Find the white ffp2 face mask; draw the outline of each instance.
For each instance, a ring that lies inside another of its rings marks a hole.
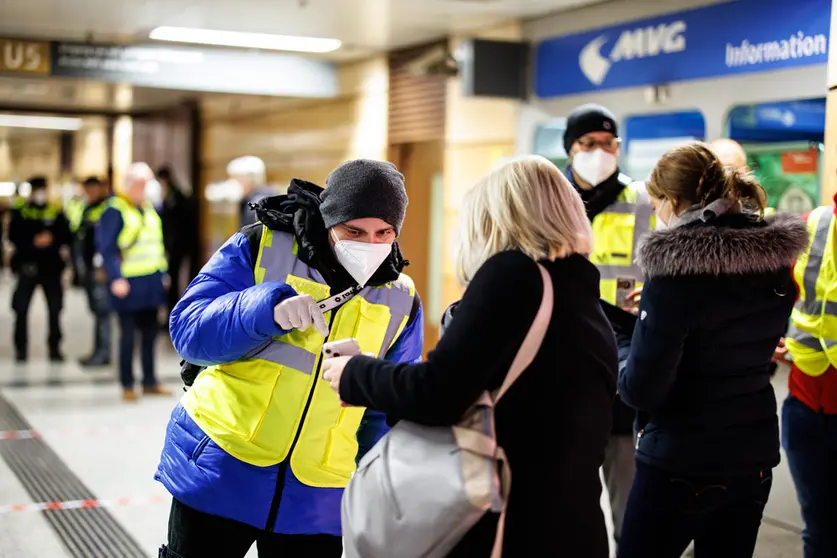
[[[31,198],[32,203],[39,205],[46,205],[48,198],[46,190],[38,190],[33,192]]]
[[[348,240],[339,240],[335,238],[334,250],[337,260],[343,267],[357,282],[362,288],[392,252],[392,244],[382,243],[375,244]]]
[[[592,186],[597,186],[606,180],[616,172],[618,164],[616,156],[599,148],[589,152],[581,151],[577,152],[573,157],[572,164],[572,169],[579,177]]]
[[[670,224],[666,223],[661,216],[662,211],[665,206],[670,203],[667,199],[660,204],[658,209],[656,212],[656,221],[655,230],[665,230],[670,228]],[[668,217],[670,222],[673,218],[673,213],[670,213]]]

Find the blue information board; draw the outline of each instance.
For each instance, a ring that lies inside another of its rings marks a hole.
[[[718,77],[827,63],[831,0],[738,0],[566,36],[547,39],[537,46],[535,57],[535,93],[542,98],[584,93],[591,91],[668,83],[693,79]]]

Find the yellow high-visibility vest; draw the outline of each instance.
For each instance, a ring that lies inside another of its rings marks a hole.
[[[70,230],[75,234],[79,229],[83,221],[83,217],[86,206],[86,201],[80,197],[74,197],[67,201],[65,208],[65,214],[68,220],[70,226]]]
[[[643,183],[631,182],[630,178],[621,174],[618,179],[626,185],[615,202],[594,218],[592,223],[594,246],[590,261],[598,267],[601,277],[600,284],[601,298],[614,305],[623,306],[624,301],[616,301],[617,281],[620,279],[630,279],[635,281],[636,288],[642,287],[644,276],[643,272],[635,262],[636,252],[639,239],[655,227],[656,217]]]
[[[293,330],[236,361],[212,366],[203,370],[181,400],[184,408],[205,434],[224,450],[241,461],[261,467],[271,466],[290,458],[290,468],[300,481],[311,487],[344,488],[355,470],[355,460],[358,449],[356,434],[364,414],[365,408],[341,407],[338,397],[321,375],[322,346],[327,339],[310,326],[306,331]],[[330,328],[328,341],[356,338],[363,352],[383,357],[402,333],[412,311],[415,288],[411,279],[403,273],[397,281],[380,287],[366,287],[336,310],[324,313]],[[287,283],[298,293],[311,295],[317,301],[332,295],[320,273],[297,258],[297,243],[292,235],[264,228],[254,272],[256,285],[267,281]]]
[[[82,224],[90,224],[95,226],[99,222],[104,211],[111,207],[109,199],[103,201],[91,209],[85,208],[82,214]],[[77,237],[80,239],[84,239],[86,235],[86,228],[79,227],[77,231]]]
[[[797,260],[794,267],[794,278],[799,290],[799,297],[791,316],[791,326],[786,338],[786,344],[796,366],[804,373],[813,376],[820,376],[832,365],[837,365],[837,275],[834,233],[835,229],[833,207],[820,207],[812,211],[807,221],[808,229],[812,240],[807,250]]]
[[[57,219],[62,212],[61,208],[53,205],[47,205],[43,207],[39,207],[29,203],[24,200],[17,200],[14,206],[15,209],[18,210],[22,218],[28,220],[41,221],[50,224]]]
[[[144,202],[142,211],[121,197],[112,197],[109,205],[119,211],[123,220],[123,227],[117,239],[117,244],[121,251],[121,275],[126,278],[144,276],[167,271],[167,265],[161,219],[150,202]]]

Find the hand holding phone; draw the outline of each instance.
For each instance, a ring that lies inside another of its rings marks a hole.
[[[353,338],[324,343],[323,348],[323,354],[326,359],[337,358],[343,356],[357,356],[363,354],[357,340]]]

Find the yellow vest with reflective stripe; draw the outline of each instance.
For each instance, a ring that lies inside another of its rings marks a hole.
[[[39,207],[21,200],[15,203],[15,209],[17,209],[22,217],[27,220],[42,221],[48,223],[55,221],[62,212],[60,208],[52,205],[48,205],[43,207]]]
[[[623,306],[625,301],[616,301],[617,279],[633,279],[637,288],[642,286],[643,272],[635,263],[637,245],[640,238],[655,227],[656,218],[648,196],[642,183],[634,182],[624,188],[616,202],[594,218],[592,222],[594,248],[589,260],[598,267],[601,277],[600,284],[601,298],[614,305]],[[628,178],[621,174],[620,180],[627,182]]]
[[[67,203],[65,207],[65,212],[72,232],[77,232],[82,224],[84,212],[86,207],[86,201],[79,197],[72,197]]]
[[[807,221],[811,243],[807,251],[799,257],[794,266],[794,278],[799,290],[799,297],[791,316],[791,326],[786,338],[786,344],[797,367],[803,372],[812,376],[820,376],[832,365],[837,365],[837,274],[834,233],[835,229],[833,207],[820,207],[812,211]]]
[[[164,244],[161,219],[150,202],[145,202],[141,211],[122,198],[115,197],[110,200],[110,206],[118,210],[123,218],[123,227],[117,239],[117,244],[121,251],[122,262],[120,270],[123,277],[127,278],[144,276],[167,271],[167,263]]]
[[[236,361],[212,366],[201,372],[182,400],[183,406],[205,434],[224,450],[241,461],[263,467],[275,465],[290,457],[290,466],[296,478],[308,486],[338,488],[345,487],[354,471],[358,444],[355,436],[366,409],[341,407],[338,397],[321,375],[321,350],[326,339],[310,326],[306,331],[294,330],[258,348]],[[325,317],[330,326],[329,341],[356,338],[363,352],[383,357],[396,341],[406,325],[412,310],[415,288],[410,278],[402,274],[397,281],[380,287],[367,287],[335,311],[326,312]],[[308,294],[318,301],[332,295],[321,274],[298,259],[296,242],[292,235],[264,228],[254,273],[256,285],[267,281],[287,283],[299,294]]]

